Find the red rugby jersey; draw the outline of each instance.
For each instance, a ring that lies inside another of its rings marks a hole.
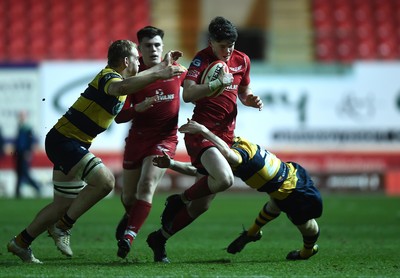
[[[250,59],[245,53],[235,50],[234,50],[227,64],[229,68],[229,72],[233,74],[234,80],[231,86],[227,87],[222,94],[217,97],[206,97],[196,101],[192,119],[204,125],[209,129],[213,131],[232,131],[235,129],[237,110],[238,86],[247,86],[250,82]],[[198,84],[200,84],[202,74],[209,64],[217,59],[210,46],[198,52],[191,63],[187,73],[186,78],[194,81]]]
[[[152,133],[176,133],[178,120],[178,116],[180,104],[180,90],[186,75],[186,72],[181,75],[165,80],[157,80],[140,91],[134,94],[128,95],[122,111],[121,111],[116,120],[122,122],[132,118],[132,125],[130,131]],[[147,98],[155,96],[155,95],[159,95],[159,101],[146,111],[139,113],[131,109],[134,105],[143,101]],[[141,57],[139,71],[142,71],[147,69]]]

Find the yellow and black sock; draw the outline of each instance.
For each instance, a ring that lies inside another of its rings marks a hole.
[[[254,236],[258,234],[263,226],[264,226],[269,222],[273,220],[279,216],[280,214],[281,213],[275,214],[267,211],[267,204],[265,204],[255,220],[254,224],[250,227],[247,233],[247,235],[252,236]]]
[[[318,233],[312,236],[303,236],[303,247],[300,252],[300,256],[303,258],[308,258],[312,256],[313,254],[313,248],[319,237],[320,233],[320,232],[318,229]]]

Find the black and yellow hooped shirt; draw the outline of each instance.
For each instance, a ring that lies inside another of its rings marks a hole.
[[[285,199],[296,187],[297,182],[296,169],[292,164],[283,162],[275,155],[267,150],[261,149],[259,145],[254,144],[243,138],[239,137],[235,137],[233,145],[231,146],[232,150],[236,152],[239,158],[240,162],[238,166],[233,168],[233,173],[244,181],[250,187],[262,192],[267,192],[272,197],[278,199]]]
[[[76,139],[82,142],[90,145],[95,137],[107,129],[111,124],[116,116],[122,108],[126,98],[126,95],[122,96],[113,96],[108,94],[108,88],[111,83],[116,81],[120,81],[124,78],[117,72],[109,67],[106,67],[98,73],[96,77],[89,83],[87,88],[79,97],[76,101],[58,121],[53,127],[66,137]]]

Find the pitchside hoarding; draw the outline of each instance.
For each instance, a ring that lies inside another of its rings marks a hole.
[[[349,184],[348,189],[358,189],[375,190],[385,182],[385,170],[397,171],[400,167],[400,85],[398,78],[400,74],[400,63],[362,63],[356,64],[344,75],[313,74],[297,74],[281,75],[259,74],[260,70],[251,75],[251,86],[255,94],[261,96],[265,108],[261,111],[239,105],[236,134],[247,138],[280,155],[283,160],[293,160],[301,163],[313,173],[316,179],[331,189],[340,188],[342,184]],[[43,147],[46,133],[83,91],[91,80],[105,65],[105,61],[87,62],[54,62],[41,63],[38,68],[19,69],[15,70],[0,69],[0,106],[1,115],[0,124],[6,128],[6,136],[12,136],[16,123],[15,112],[24,109],[29,110],[31,120]],[[92,151],[110,154],[105,158],[116,168],[120,168],[120,158],[129,124],[113,124],[110,129],[99,136],[92,146]],[[182,102],[179,124],[185,123],[187,118],[191,117],[193,105]],[[181,133],[179,139],[178,152],[184,155],[186,152]]]
[[[380,150],[400,151],[400,83],[397,79],[400,73],[400,63],[361,63],[354,66],[352,71],[345,75],[252,75],[251,87],[263,100],[265,108],[261,111],[239,105],[239,114],[237,118],[237,134],[258,142],[275,151],[324,150],[358,149],[367,151]],[[97,62],[45,62],[37,68],[0,68],[0,124],[6,137],[12,137],[15,133],[17,121],[16,115],[19,110],[27,110],[30,115],[30,121],[43,141],[43,137],[86,87],[96,73],[106,64],[102,61]],[[124,138],[129,124],[113,124],[110,129],[96,139],[92,149],[118,151],[123,148]],[[183,124],[192,113],[193,105],[182,102],[180,124]],[[185,152],[184,145],[180,144],[180,150]]]

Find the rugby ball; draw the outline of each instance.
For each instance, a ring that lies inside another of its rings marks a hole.
[[[229,69],[226,63],[220,60],[219,60],[212,62],[205,70],[202,75],[201,79],[201,83],[204,84],[208,84],[208,83],[217,79],[219,74],[221,70],[224,70],[227,74],[229,71]],[[225,87],[223,87],[217,90],[210,96],[215,97],[221,94],[225,89]]]

